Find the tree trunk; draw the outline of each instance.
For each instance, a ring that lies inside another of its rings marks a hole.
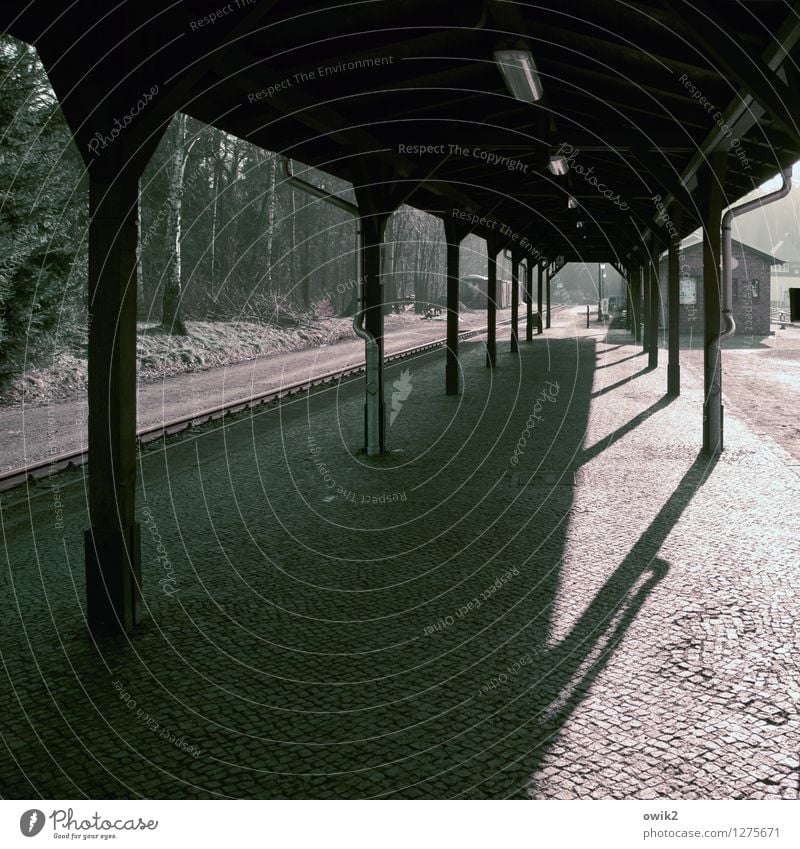
[[[145,312],[142,308],[145,302],[144,293],[144,270],[142,240],[142,209],[143,205],[142,200],[141,179],[138,188],[137,227],[136,271],[137,287],[137,317]]]
[[[251,247],[248,253],[247,272],[245,276],[251,291],[256,289],[260,292],[264,292],[264,285],[267,279],[267,272],[258,270],[263,267],[264,253],[261,244],[261,237],[267,235],[268,229],[260,230],[262,225],[258,223],[259,237],[253,240]],[[258,213],[254,220],[258,222],[268,221],[271,198],[269,190],[269,176],[267,182],[267,188],[261,193]],[[269,161],[269,154],[264,152],[265,157],[264,162]]]
[[[415,261],[413,271],[415,287],[415,314],[424,314],[427,308],[425,301],[425,279],[421,267],[421,260],[422,256],[420,235],[416,234],[416,242]]]
[[[162,306],[162,328],[172,335],[186,335],[186,328],[180,316],[181,286],[181,218],[184,174],[187,158],[185,143],[186,137],[186,116],[179,112],[176,118],[176,142],[172,160],[168,197],[167,201],[168,205],[167,228],[170,252],[167,261]]]
[[[297,301],[298,297],[296,290],[298,279],[297,269],[298,265],[297,238],[297,234],[296,223],[297,219],[296,200],[296,195],[294,187],[290,186],[291,215],[290,232],[290,249],[289,264],[290,274],[289,287],[288,291],[293,294],[293,300]]]
[[[268,154],[269,160],[268,194],[269,194],[267,218],[266,272],[265,279],[267,294],[271,293],[273,288],[272,270],[273,262],[273,247],[275,231],[276,207],[276,175],[278,156],[273,154]]]
[[[214,150],[213,190],[212,211],[212,218],[210,252],[210,279],[212,291],[216,291],[216,246],[218,202],[222,177],[223,160],[225,155],[224,141],[225,135],[221,133],[219,139],[215,139]]]
[[[299,271],[301,279],[301,296],[303,308],[307,310],[311,307],[310,284],[310,243],[309,234],[312,229],[308,226],[309,220],[310,205],[307,201],[301,208],[302,218],[301,237],[303,241],[303,246],[301,255],[298,259],[300,267]]]

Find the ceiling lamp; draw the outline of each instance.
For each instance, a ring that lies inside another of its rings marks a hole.
[[[576,199],[574,197],[570,196],[568,199],[568,208],[570,209],[574,209],[578,207],[578,203]]]
[[[533,103],[541,99],[543,95],[543,89],[534,60],[530,51],[518,49],[503,49],[494,52],[494,59],[503,77],[509,91],[518,100],[529,103]]]
[[[566,174],[569,168],[567,160],[563,155],[557,154],[555,155],[551,155],[549,159],[548,168],[553,175],[558,176],[562,176]]]

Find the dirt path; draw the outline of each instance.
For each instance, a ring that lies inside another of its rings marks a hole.
[[[137,421],[139,428],[155,424],[264,391],[297,382],[314,375],[363,362],[363,342],[355,338],[350,341],[256,359],[225,367],[168,377],[156,382],[140,383],[138,387]],[[66,401],[0,409],[0,471],[18,468],[85,445],[87,412],[85,396]],[[417,321],[409,327],[387,332],[385,352],[389,353],[444,337],[446,330],[445,321]],[[461,330],[467,330],[485,325],[485,313],[477,312],[462,315]],[[510,311],[498,311],[498,322],[510,317]],[[524,328],[524,310],[523,306],[520,326]],[[508,332],[500,328],[499,337]]]

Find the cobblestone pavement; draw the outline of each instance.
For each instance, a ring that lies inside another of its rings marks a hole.
[[[503,340],[496,371],[486,370],[481,344],[463,345],[463,396],[446,398],[441,351],[395,366],[389,375],[391,457],[369,461],[357,453],[363,412],[360,380],[177,439],[142,453],[140,497],[147,615],[134,638],[90,644],[83,623],[82,531],[87,525],[82,471],[2,499],[3,569],[1,636],[3,667],[0,791],[4,797],[243,797],[798,798],[798,783],[798,479],[781,448],[733,415],[726,416],[726,452],[716,464],[699,457],[701,388],[690,373],[680,399],[664,399],[665,365],[652,373],[627,340],[579,327],[568,318],[513,356]]]

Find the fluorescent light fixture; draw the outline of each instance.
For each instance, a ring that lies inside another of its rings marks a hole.
[[[509,91],[518,100],[529,103],[533,103],[541,99],[543,95],[543,89],[534,60],[529,50],[510,49],[508,50],[498,50],[494,52],[494,59],[503,77]]]
[[[570,209],[574,209],[578,207],[578,203],[577,201],[574,197],[570,196],[568,200],[568,208]]]
[[[566,174],[569,167],[566,158],[562,155],[550,155],[548,168],[554,176],[561,176]]]

